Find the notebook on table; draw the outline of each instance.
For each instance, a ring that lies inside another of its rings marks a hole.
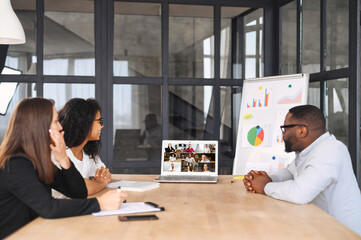
[[[218,176],[218,141],[198,140],[163,140],[162,145],[161,175],[161,176],[155,180],[158,182],[186,182],[209,183],[216,183]]]

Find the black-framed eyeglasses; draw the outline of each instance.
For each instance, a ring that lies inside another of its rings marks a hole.
[[[104,126],[104,118],[100,117],[102,118],[96,119],[93,121],[99,121],[100,125],[103,126]]]
[[[308,127],[306,125],[302,124],[292,124],[288,125],[284,125],[280,126],[281,131],[284,133],[288,128],[292,128],[297,126],[304,127]]]

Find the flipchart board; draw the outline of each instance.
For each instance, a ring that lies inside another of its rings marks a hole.
[[[271,174],[288,165],[295,157],[294,153],[286,153],[280,127],[284,122],[285,117],[289,109],[298,105],[302,105],[307,103],[308,82],[309,78],[309,74],[297,74],[291,75],[277,76],[244,80],[238,131],[236,150],[233,171],[233,175],[242,175],[246,174],[251,170],[263,170]]]

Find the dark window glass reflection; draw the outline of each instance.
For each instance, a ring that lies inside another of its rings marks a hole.
[[[209,86],[169,86],[169,139],[183,140],[184,139],[194,139],[198,140],[207,139],[213,139],[214,135],[213,97],[213,87]]]
[[[95,67],[94,24],[94,1],[75,1],[67,0],[59,1],[45,0],[44,27],[44,75],[60,75],[95,76]]]
[[[145,3],[115,2],[114,5],[114,49],[113,72],[114,76],[129,77],[133,76],[146,77],[157,77],[161,76],[161,65],[162,67],[161,56],[161,4]]]
[[[185,5],[170,4],[169,9],[170,14],[169,21],[169,77],[178,78],[214,78],[214,45],[213,22],[213,7],[209,6]]]
[[[334,134],[337,139],[341,141],[347,146],[348,144],[348,121],[349,113],[348,108],[349,110],[348,93],[348,79],[338,79],[336,80],[330,80],[326,82],[325,102],[326,104],[326,126],[328,130],[331,134]]]
[[[114,137],[114,163],[120,163],[123,161],[131,162],[155,160],[160,162],[161,152],[162,133],[161,110],[161,86],[131,85],[124,85],[116,84],[114,87],[114,102],[113,115]],[[149,169],[144,167],[140,164],[137,170],[131,169],[125,170],[118,169],[117,172],[128,173],[132,172],[143,173],[147,173]]]

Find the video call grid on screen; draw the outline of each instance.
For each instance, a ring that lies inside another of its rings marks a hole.
[[[218,146],[217,141],[201,141],[179,140],[164,140],[162,146],[162,174],[187,174],[208,175],[217,175],[218,169],[218,164],[216,164],[218,156],[217,154]]]

